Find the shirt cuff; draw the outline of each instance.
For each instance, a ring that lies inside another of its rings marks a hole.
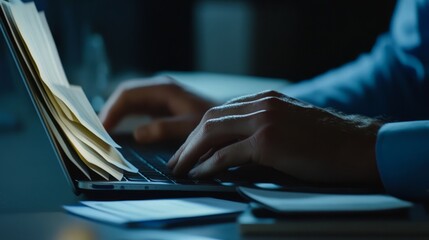
[[[387,192],[388,193],[398,197],[413,200],[429,200],[429,121],[415,121],[411,122],[386,123],[378,132],[376,147],[376,152],[377,164],[381,180]]]

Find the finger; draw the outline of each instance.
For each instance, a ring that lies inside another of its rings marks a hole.
[[[175,167],[178,161],[179,157],[182,153],[185,148],[194,137],[199,128],[200,124],[201,125],[201,121],[199,125],[192,130],[185,141],[173,155],[167,163],[166,166],[173,170]]]
[[[188,137],[188,139],[171,161],[172,161],[171,165],[175,165],[173,169],[173,174],[182,175],[189,171],[189,170],[201,157],[204,154],[212,148],[216,148],[247,137],[251,135],[257,129],[258,117],[260,116],[259,112],[247,114],[248,115],[222,117],[218,119],[213,119],[206,122],[198,129],[197,128],[193,136]]]
[[[196,128],[190,133],[185,141],[173,155],[167,163],[167,167],[168,167],[173,170],[175,167],[178,161],[179,157],[183,152],[183,151],[188,144],[193,140],[200,127],[203,122],[201,120],[200,122]]]
[[[265,97],[250,101],[244,102],[238,102],[214,107],[208,110],[203,117],[201,121],[206,121],[212,119],[230,115],[243,115],[262,110],[275,110],[282,107],[282,104],[284,104],[284,100],[282,98],[269,96],[270,97]]]
[[[285,95],[276,91],[270,90],[266,90],[268,91],[265,91],[254,94],[247,95],[235,98],[225,103],[226,104],[240,103],[253,101],[256,100],[263,98],[270,97],[274,97],[281,98],[285,97]]]
[[[203,117],[200,123],[193,132],[192,131],[185,142],[172,157],[166,165],[174,170],[178,160],[186,146],[192,141],[197,133],[204,123],[210,120],[227,116],[232,117],[236,116],[245,115],[258,112],[262,110],[268,111],[270,110],[274,110],[279,107],[283,107],[280,105],[283,104],[282,100],[276,97],[267,97],[265,98],[256,100],[256,101],[241,103],[235,103],[228,105],[224,105],[216,107],[209,109]]]
[[[197,135],[200,130],[202,124],[206,122],[205,121],[201,121],[199,125],[191,132],[186,140],[175,153],[170,159],[167,164],[167,168],[168,167],[173,170],[176,168],[177,163],[179,160],[179,158],[188,145],[192,143],[192,141],[195,141]],[[207,154],[214,148],[210,148],[204,155],[199,158],[204,158],[202,157]],[[214,122],[214,120],[211,121]]]
[[[130,114],[143,113],[151,115],[160,115],[165,114],[169,111],[167,107],[170,100],[168,93],[172,91],[173,86],[166,84],[162,84],[150,85],[155,81],[148,81],[151,83],[137,83],[137,80],[124,84],[115,91],[109,99],[100,114],[100,118],[107,130],[111,130],[124,117]]]
[[[213,148],[211,148],[210,150],[201,156],[199,160],[198,160],[196,164],[198,165],[199,164],[204,161],[210,157],[219,149],[215,148],[217,149]],[[169,165],[167,162],[167,166],[170,166],[168,167],[172,168],[175,166],[171,164]]]
[[[184,139],[188,134],[198,123],[198,119],[194,116],[181,116],[177,117],[157,119],[149,123],[139,127],[134,131],[134,135],[135,139],[138,143],[152,143],[162,141],[171,140],[175,140]]]
[[[252,161],[252,157],[254,156],[254,152],[255,148],[253,148],[251,142],[250,138],[245,139],[245,140],[234,143],[223,148],[214,153],[212,156],[190,171],[188,175],[192,178],[197,178],[211,176],[217,173],[230,167],[238,166]]]
[[[259,102],[263,103],[262,107],[266,107],[264,109],[268,110],[272,107],[277,107],[278,102],[287,103],[289,108],[314,108],[314,106],[310,104],[300,100],[287,96],[275,91],[266,91],[252,95],[237,98],[227,102],[223,105],[236,105],[255,102]]]
[[[233,117],[255,113],[262,111],[270,111],[278,109],[283,107],[284,103],[282,99],[275,97],[266,97],[255,101],[240,103],[233,103],[229,105],[224,105],[212,108],[206,112],[201,121],[194,131],[191,132],[191,133],[185,142],[172,157],[167,164],[168,167],[174,169],[179,157],[182,153],[185,148],[195,137],[195,136],[200,130],[203,124],[212,119],[221,118],[226,116]],[[258,126],[254,126],[255,128]]]

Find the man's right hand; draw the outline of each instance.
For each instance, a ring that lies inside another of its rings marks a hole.
[[[197,125],[206,111],[210,108],[214,106],[214,103],[195,94],[187,91],[176,83],[171,77],[157,77],[152,79],[127,81],[121,84],[111,96],[102,110],[100,114],[100,118],[107,131],[111,131],[124,117],[131,115],[148,115],[154,119],[150,123],[139,126],[134,130],[134,136],[137,142],[142,143],[151,143],[166,140],[184,140]]]

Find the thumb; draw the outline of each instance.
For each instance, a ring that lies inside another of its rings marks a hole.
[[[179,117],[175,117],[156,119],[149,123],[138,127],[134,132],[134,136],[135,140],[139,143],[152,143],[169,140],[176,140],[185,139],[198,123],[199,120],[195,117],[191,116],[181,116]]]

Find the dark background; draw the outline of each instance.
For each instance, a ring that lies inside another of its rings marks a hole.
[[[128,0],[124,1],[98,0],[73,1],[69,0],[36,0],[38,7],[46,11],[48,20],[57,43],[66,70],[73,83],[75,76],[73,72],[82,67],[83,50],[88,35],[96,34],[102,35],[110,68],[110,78],[129,71],[141,73],[146,75],[165,70],[194,71],[204,71],[286,78],[293,81],[307,79],[356,58],[359,54],[370,50],[378,35],[388,30],[391,15],[396,1],[388,0],[345,0],[297,0],[279,1],[271,0],[257,1],[235,0],[198,0],[178,1],[156,0]],[[1,66],[0,71],[1,82],[0,89],[7,89],[11,87],[8,75],[9,69],[16,71],[13,66],[9,67],[4,41],[0,41]]]

